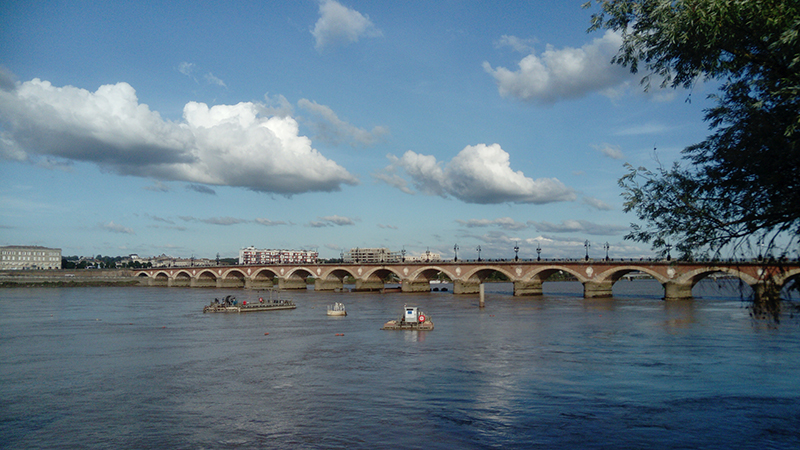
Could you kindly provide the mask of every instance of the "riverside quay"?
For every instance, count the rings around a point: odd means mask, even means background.
[[[583,284],[585,298],[610,297],[614,283],[630,273],[648,274],[664,287],[664,298],[668,300],[691,298],[693,286],[706,277],[720,275],[737,278],[752,287],[756,298],[779,293],[781,288],[791,281],[800,278],[800,263],[796,261],[782,262],[713,262],[651,261],[588,261],[464,261],[408,262],[381,264],[348,263],[255,265],[142,269],[134,271],[141,283],[152,286],[237,288],[256,289],[272,288],[276,283],[280,290],[306,289],[311,277],[316,291],[332,291],[344,289],[345,279],[355,279],[355,291],[372,291],[384,289],[385,279],[399,280],[402,292],[425,292],[431,290],[430,282],[443,274],[453,281],[453,294],[471,294],[479,292],[481,283],[494,272],[502,273],[513,283],[515,296],[541,295],[543,282],[555,273],[570,274]]]

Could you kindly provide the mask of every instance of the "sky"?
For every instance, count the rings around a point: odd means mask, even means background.
[[[610,31],[587,32],[594,9],[581,9],[584,0],[491,2],[459,0],[389,2],[361,0],[240,1],[5,1],[0,11],[0,245],[36,245],[61,248],[64,255],[236,257],[242,247],[317,250],[322,258],[335,258],[354,247],[383,247],[417,256],[429,250],[451,259],[457,244],[459,259],[500,258],[533,258],[539,246],[542,258],[583,258],[587,250],[592,258],[611,257],[654,257],[649,245],[623,240],[637,217],[624,211],[618,179],[627,173],[626,164],[654,169],[680,159],[682,149],[703,139],[709,132],[703,116],[711,90],[700,82],[692,91],[642,87],[642,76],[610,63],[622,39]]]

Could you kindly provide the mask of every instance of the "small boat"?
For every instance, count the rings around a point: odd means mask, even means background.
[[[338,302],[332,305],[328,305],[327,312],[327,316],[345,316],[347,315],[345,307],[342,303]]]
[[[399,320],[391,320],[385,323],[381,330],[405,330],[428,331],[433,330],[434,325],[430,317],[428,316],[417,307],[404,306],[404,312]]]
[[[228,295],[221,300],[216,298],[208,305],[203,308],[203,313],[232,313],[253,312],[279,310],[295,309],[296,305],[290,300],[280,298],[280,292],[276,291],[270,290],[270,297],[266,301],[263,297],[259,297],[258,302],[253,302],[243,301],[240,305],[234,296]],[[274,292],[277,292],[277,298],[273,298]]]

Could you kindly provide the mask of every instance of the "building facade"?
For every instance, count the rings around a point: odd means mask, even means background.
[[[266,249],[257,249],[253,246],[240,249],[239,256],[239,265],[262,264],[316,264],[318,261],[318,252],[314,251],[294,250]]]
[[[343,261],[347,263],[363,263],[367,264],[386,263],[394,263],[401,262],[403,258],[401,252],[392,252],[386,248],[355,248],[343,254]]]
[[[61,269],[62,256],[60,248],[49,248],[38,246],[4,246],[0,248],[0,270],[25,270],[48,269]]]

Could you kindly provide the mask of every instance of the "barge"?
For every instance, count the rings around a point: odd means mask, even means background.
[[[272,298],[273,291],[270,291],[270,298],[267,300],[260,296],[258,302],[253,302],[243,301],[240,305],[234,296],[228,295],[221,300],[216,298],[208,305],[203,308],[203,313],[237,313],[254,312],[280,310],[296,309],[296,305],[290,300],[282,299],[278,296],[277,300]]]
[[[424,312],[420,311],[418,307],[413,307],[405,306],[403,315],[397,320],[391,320],[385,323],[381,330],[400,330],[423,331],[433,331],[434,325],[430,317],[426,316]]]
[[[347,314],[345,307],[342,303],[337,302],[333,305],[328,305],[327,314],[329,316],[346,316]]]

